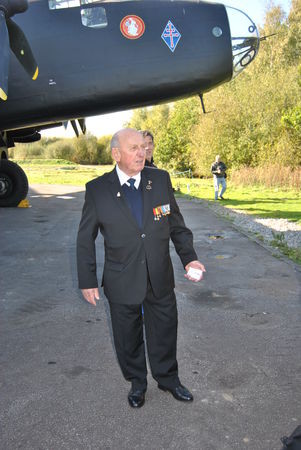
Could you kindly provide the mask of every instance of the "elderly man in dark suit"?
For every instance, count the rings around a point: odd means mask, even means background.
[[[192,234],[185,224],[174,197],[169,176],[166,171],[144,167],[145,159],[145,144],[142,134],[132,129],[122,129],[114,135],[111,142],[112,155],[117,164],[113,171],[89,182],[86,187],[86,195],[78,234],[77,247],[79,285],[85,299],[94,306],[100,298],[96,273],[95,240],[99,231],[104,236],[105,257],[102,284],[110,306],[114,342],[119,363],[125,379],[131,383],[131,389],[128,395],[129,404],[133,407],[140,407],[144,404],[147,385],[147,374],[141,307],[143,303],[146,341],[152,375],[157,382],[160,389],[168,391],[179,401],[193,401],[193,395],[179,381],[176,354],[177,330],[177,310],[174,289],[174,276],[169,251],[169,243],[171,239],[186,271],[185,277],[193,281],[200,281],[205,268],[197,259],[193,246]]]

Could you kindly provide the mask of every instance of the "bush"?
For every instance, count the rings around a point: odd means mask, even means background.
[[[238,170],[232,170],[230,179],[232,184],[238,186],[248,186],[261,185],[269,188],[276,187],[296,189],[299,192],[301,188],[301,168],[284,167],[279,165],[272,165],[268,166],[255,168],[243,167]]]
[[[43,158],[44,151],[44,147],[42,142],[40,140],[39,142],[24,144],[16,144],[16,146],[10,150],[9,154],[11,158],[17,159],[34,158]]]
[[[113,162],[111,154],[111,150],[110,146],[111,136],[107,135],[108,136],[103,136],[97,140],[98,158],[98,164],[105,165],[114,163]]]
[[[59,140],[47,146],[45,149],[44,157],[47,159],[62,159],[66,160],[71,161],[75,150],[74,148],[73,141],[69,139],[65,139],[63,140]]]
[[[87,136],[81,135],[79,137],[72,140],[74,151],[71,157],[72,161],[79,164],[97,164],[97,146],[96,141],[97,143],[96,137],[88,134]]]
[[[46,139],[42,138],[39,142],[24,144],[16,144],[16,147],[9,149],[9,157],[16,160],[37,159],[60,159],[80,164],[102,165],[112,164],[110,145],[111,136],[104,136],[98,139],[94,136],[90,134],[85,135],[81,135],[77,138],[67,139],[60,139],[56,138]]]

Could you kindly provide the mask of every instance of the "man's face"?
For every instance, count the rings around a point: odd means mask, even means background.
[[[112,154],[113,158],[118,164],[119,168],[129,176],[133,176],[137,174],[144,168],[145,160],[145,144],[143,136],[140,133],[133,130],[124,130],[119,137],[119,148],[112,148]]]
[[[146,158],[150,163],[152,158],[154,149],[154,144],[152,139],[151,136],[147,136],[144,138],[146,154]]]

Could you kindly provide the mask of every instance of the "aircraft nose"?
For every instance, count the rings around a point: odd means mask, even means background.
[[[226,6],[227,13],[230,27],[232,45],[233,63],[233,78],[243,71],[255,58],[258,52],[260,40],[258,29],[254,22],[252,20],[247,14],[240,10],[235,8]]]

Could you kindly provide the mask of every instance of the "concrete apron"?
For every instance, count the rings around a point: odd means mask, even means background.
[[[128,384],[122,378],[114,353],[107,301],[102,299],[95,309],[83,301],[77,289],[75,258],[75,241],[84,195],[81,188],[66,186],[34,186],[29,195],[30,209],[0,209],[0,255],[1,411],[1,447],[6,450],[65,449],[130,449],[273,450],[281,448],[280,437],[290,433],[301,421],[301,380],[300,273],[290,264],[275,258],[265,249],[241,234],[226,221],[217,217],[202,203],[180,199],[179,203],[187,224],[194,233],[196,251],[207,269],[204,280],[197,284],[187,281],[179,259],[172,246],[171,251],[174,264],[179,315],[178,360],[181,381],[195,394],[193,404],[183,404],[158,389],[150,374],[145,406],[139,410],[132,410],[127,403]],[[103,258],[102,239],[98,238],[98,260],[100,277]]]

